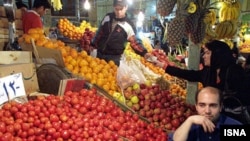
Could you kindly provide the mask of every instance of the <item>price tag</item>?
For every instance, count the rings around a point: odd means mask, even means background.
[[[13,99],[17,97],[24,96],[26,96],[26,92],[25,91],[22,77],[22,73],[19,73],[15,74],[0,78],[0,104],[4,104],[3,103]]]

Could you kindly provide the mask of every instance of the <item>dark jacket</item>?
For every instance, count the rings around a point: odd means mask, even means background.
[[[130,44],[137,54],[144,56],[147,52],[145,48],[143,47],[142,43],[137,40],[139,39],[136,39],[136,32],[135,28],[133,24],[127,17],[119,19],[115,18],[115,14],[112,12],[113,13],[108,13],[103,19],[99,28],[92,42],[94,45],[98,50],[98,52],[101,52],[102,54],[111,55],[121,55],[123,52],[125,48],[127,42],[129,38],[132,39],[129,41],[133,43]],[[116,24],[112,31],[112,23],[116,21]],[[130,37],[133,37],[133,39],[131,38]]]
[[[210,42],[205,45],[208,49],[212,51],[211,60],[211,66],[207,67],[206,65],[202,70],[186,70],[182,69],[172,66],[168,66],[165,71],[169,74],[174,76],[179,77],[192,82],[200,82],[205,86],[212,86],[217,88],[221,90],[222,92],[226,88],[225,84],[227,84],[227,89],[228,89],[237,93],[238,97],[245,103],[249,103],[250,94],[248,88],[244,85],[248,85],[245,81],[246,76],[245,75],[244,69],[240,66],[236,64],[236,60],[232,55],[232,53],[228,45],[223,42],[214,40],[216,41],[214,41]],[[217,83],[217,76],[216,71],[219,67],[220,71],[219,76],[221,81]]]

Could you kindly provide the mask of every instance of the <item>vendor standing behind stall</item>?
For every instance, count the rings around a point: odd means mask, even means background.
[[[101,22],[101,24],[92,42],[94,48],[97,48],[97,57],[103,59],[108,62],[108,61],[113,60],[117,66],[119,66],[120,60],[125,48],[127,41],[131,42],[131,46],[137,54],[138,54],[145,57],[145,58],[150,57],[150,55],[136,37],[136,32],[135,27],[131,21],[128,18],[126,14],[127,8],[128,10],[127,0],[114,0],[113,4],[114,10],[114,12],[106,14],[106,15]]]
[[[50,3],[46,0],[35,0],[33,4],[33,6],[32,10],[29,10],[23,14],[22,19],[23,29],[24,33],[28,33],[28,30],[32,28],[43,28],[43,25],[41,17],[45,14],[46,10],[50,8]]]

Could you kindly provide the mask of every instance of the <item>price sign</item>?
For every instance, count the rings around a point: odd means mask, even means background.
[[[3,103],[13,99],[17,97],[23,96],[27,95],[26,94],[24,87],[22,76],[22,73],[19,73],[15,74],[0,78],[0,104],[4,104]]]

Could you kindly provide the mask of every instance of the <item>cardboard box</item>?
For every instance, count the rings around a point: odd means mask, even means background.
[[[0,65],[0,77],[4,77],[12,74],[19,73],[21,72],[23,76],[23,80],[26,93],[28,95],[32,93],[37,92],[39,91],[39,87],[36,72],[36,67],[34,63],[25,63],[21,64],[14,64],[4,65]]]
[[[65,66],[62,55],[60,50],[54,49],[52,49],[44,47],[34,46],[33,48],[32,44],[22,43],[20,45],[22,49],[22,50],[27,51],[32,51],[34,54],[36,58],[36,60],[39,64],[43,64],[50,63],[55,64],[61,67],[65,67]]]
[[[25,63],[30,63],[34,62],[32,60],[32,52],[30,51],[0,51],[1,60],[0,61],[0,65],[3,64],[10,64]]]

